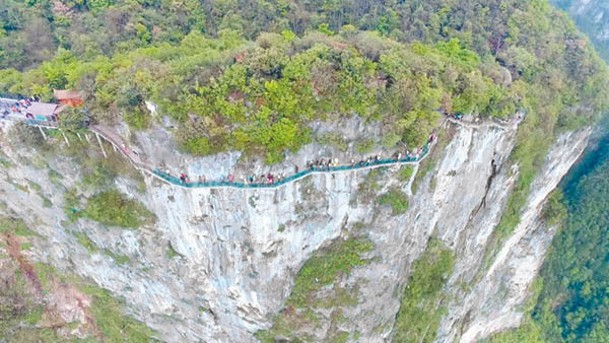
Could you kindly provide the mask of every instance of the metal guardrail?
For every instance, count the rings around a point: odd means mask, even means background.
[[[34,126],[40,126],[48,128],[59,128],[58,123],[59,122],[47,121],[43,121],[31,119],[28,119],[25,121],[27,125]]]
[[[18,94],[11,93],[5,92],[0,92],[0,98],[10,99],[14,99],[18,100],[27,99],[28,97]]]
[[[164,180],[169,183],[186,188],[208,188],[229,187],[243,189],[252,189],[275,188],[304,177],[311,174],[320,173],[327,173],[363,169],[367,169],[379,166],[418,162],[428,154],[430,145],[426,143],[418,157],[410,156],[400,159],[383,159],[375,161],[359,163],[352,165],[333,166],[323,167],[314,167],[298,172],[278,181],[270,183],[249,183],[224,181],[188,182],[183,182],[180,178],[173,176],[158,169],[153,169],[152,173],[156,176]]]

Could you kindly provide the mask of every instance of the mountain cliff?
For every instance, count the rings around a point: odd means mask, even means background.
[[[520,323],[533,280],[554,233],[554,222],[541,215],[547,196],[584,149],[593,124],[609,106],[607,67],[566,16],[543,1],[526,0],[461,2],[450,0],[385,2],[205,0],[199,1],[8,1],[0,16],[0,147],[0,262],[7,267],[0,287],[15,290],[14,306],[0,307],[0,318],[11,317],[0,330],[9,340],[22,341],[23,332],[39,330],[65,341],[86,338],[102,341],[315,342],[456,341],[473,342]],[[314,165],[316,173],[272,187],[236,187],[245,182],[270,183]],[[124,312],[143,323],[118,317],[90,304],[110,302],[110,294],[125,304]],[[110,291],[102,296],[78,291],[83,279]],[[398,155],[410,160],[379,167],[375,161]],[[65,289],[70,290],[65,311],[55,311]],[[30,114],[32,102],[51,111]],[[31,292],[21,297],[18,291],[24,284]],[[27,311],[27,302],[37,303],[37,311]]]
[[[86,177],[72,158],[62,158],[19,146],[5,127],[2,142],[6,163],[0,183],[5,198],[2,215],[22,218],[38,235],[33,241],[32,259],[47,262],[90,279],[126,301],[130,313],[153,328],[164,341],[189,341],[248,342],[258,330],[258,337],[286,337],[321,341],[341,334],[353,341],[383,342],[398,334],[399,321],[409,313],[401,306],[414,267],[432,243],[452,254],[453,263],[441,276],[442,295],[429,299],[435,308],[445,308],[428,324],[437,327],[437,341],[457,340],[470,342],[519,323],[521,306],[552,236],[552,227],[546,227],[539,215],[545,198],[577,158],[585,146],[589,130],[563,135],[556,141],[532,187],[519,224],[496,255],[486,256],[493,230],[499,222],[519,172],[518,165],[509,160],[517,135],[514,126],[471,122],[452,123],[444,122],[439,142],[408,179],[401,177],[399,167],[317,174],[275,189],[187,189],[168,184],[150,176],[122,176],[111,182],[118,190],[141,203],[157,217],[137,231],[105,226],[85,218],[72,221],[66,208],[66,193]],[[325,259],[324,251],[341,241],[348,242],[356,237],[372,244],[361,252],[361,262],[327,280],[307,280],[321,285],[308,288],[307,299],[320,299],[321,303],[291,301],[290,295],[304,279],[297,271],[312,257]],[[408,195],[409,208],[403,213],[395,213],[378,199],[394,188]],[[154,144],[155,135],[143,133],[138,137],[143,146],[157,146],[143,154],[172,154],[171,146]],[[49,169],[62,176],[49,183]],[[44,185],[37,199],[32,184]],[[188,157],[173,154],[189,167]],[[428,340],[436,336],[432,331],[421,334]],[[123,256],[128,262],[118,264],[115,256]],[[83,246],[82,234],[94,249]],[[93,145],[89,154],[102,155]],[[306,159],[306,148],[295,160]],[[323,306],[323,300],[332,302],[332,307]],[[291,330],[283,331],[280,321]],[[198,161],[213,163],[212,159]]]

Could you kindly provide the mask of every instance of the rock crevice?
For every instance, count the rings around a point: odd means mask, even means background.
[[[41,236],[35,243],[35,258],[92,279],[99,285],[124,298],[132,315],[150,325],[165,341],[254,342],[253,332],[270,326],[273,315],[281,310],[293,284],[294,276],[306,260],[317,250],[357,225],[375,246],[368,265],[354,269],[346,282],[357,287],[359,294],[358,305],[344,311],[345,320],[340,329],[359,333],[361,342],[383,342],[391,336],[391,329],[400,305],[399,292],[408,279],[412,264],[425,249],[430,237],[437,237],[453,250],[456,257],[454,270],[447,284],[448,313],[441,322],[438,341],[472,342],[494,331],[516,325],[520,319],[517,306],[525,300],[527,289],[540,264],[553,232],[544,229],[538,217],[543,201],[583,150],[589,131],[564,135],[557,141],[533,187],[520,224],[499,252],[491,267],[481,280],[476,280],[490,235],[499,221],[519,170],[509,159],[515,141],[515,131],[482,124],[474,127],[456,125],[450,141],[431,163],[435,166],[420,182],[405,214],[394,216],[374,200],[392,185],[410,186],[411,182],[399,182],[397,165],[382,171],[382,185],[364,198],[357,196],[362,183],[368,182],[368,171],[345,172],[334,175],[316,174],[277,189],[246,190],[234,189],[181,189],[146,177],[146,193],[137,193],[127,179],[119,179],[114,183],[121,191],[139,200],[158,217],[155,225],[134,231],[103,227],[97,223],[82,219],[71,225],[62,211],[64,190],[78,184],[78,167],[63,158],[47,162],[64,176],[59,185],[48,182],[48,171],[18,161],[32,160],[37,153],[20,149],[7,149],[3,151],[14,164],[1,172],[0,185],[6,205],[1,211],[22,218]],[[90,252],[78,243],[72,232],[85,232],[97,246],[130,257],[129,264],[119,264],[100,252]],[[47,208],[15,184],[27,184],[27,179],[41,184],[54,205]],[[141,144],[149,149],[165,149],[155,144]],[[314,337],[323,337],[324,332],[311,332]],[[154,156],[152,150],[142,152]]]

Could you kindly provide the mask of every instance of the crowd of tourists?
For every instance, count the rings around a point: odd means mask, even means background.
[[[20,115],[30,119],[34,117],[30,114],[29,114],[27,110],[32,104],[36,100],[33,98],[31,99],[23,99],[19,100],[9,99],[0,99],[0,114],[3,120],[4,119],[11,114],[16,115]]]
[[[218,180],[208,181],[204,175],[201,175],[196,178],[196,182],[191,179],[188,174],[184,172],[180,173],[178,177],[173,176],[169,170],[156,169],[155,174],[171,182],[179,184],[188,187],[196,187],[232,185],[244,187],[268,187],[280,184],[305,175],[312,172],[326,172],[338,170],[356,169],[383,164],[389,164],[403,162],[415,162],[424,157],[427,152],[428,146],[434,142],[437,138],[436,134],[431,134],[428,139],[427,144],[412,151],[405,149],[398,150],[388,158],[384,160],[380,154],[367,157],[359,160],[351,159],[349,164],[340,164],[338,158],[324,158],[307,161],[306,168],[301,170],[298,166],[294,166],[294,174],[287,176],[285,172],[277,173],[266,173],[258,175],[254,174],[246,175],[236,178],[234,174],[229,174]]]

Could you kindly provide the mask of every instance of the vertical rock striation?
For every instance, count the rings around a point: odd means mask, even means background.
[[[541,263],[552,234],[538,218],[543,201],[583,150],[590,131],[566,134],[556,143],[534,185],[520,224],[499,252],[488,270],[481,269],[486,245],[506,203],[518,171],[508,158],[514,145],[515,132],[486,124],[468,126],[449,124],[450,140],[445,149],[426,161],[434,167],[421,180],[405,214],[394,217],[389,209],[378,206],[373,199],[358,199],[359,184],[366,181],[366,172],[347,172],[312,176],[277,189],[246,190],[228,189],[181,189],[147,177],[145,193],[138,193],[126,179],[115,181],[120,190],[143,202],[158,218],[157,223],[134,231],[103,227],[86,219],[70,224],[62,211],[63,192],[78,182],[78,168],[68,160],[55,158],[47,162],[64,176],[59,185],[49,182],[47,169],[24,163],[36,159],[36,152],[10,148],[6,137],[2,137],[3,150],[12,165],[1,172],[0,186],[5,204],[1,212],[23,218],[40,236],[35,245],[36,258],[87,277],[125,299],[132,315],[146,322],[166,341],[253,342],[252,332],[269,326],[273,314],[280,310],[290,291],[295,273],[314,252],[359,224],[376,247],[370,254],[371,263],[352,272],[346,282],[358,286],[359,304],[346,311],[342,329],[351,332],[359,331],[361,342],[384,342],[391,337],[393,323],[400,304],[399,296],[411,270],[411,266],[433,236],[445,242],[456,254],[455,268],[445,290],[451,300],[439,331],[438,341],[471,341],[503,328],[516,325],[521,318],[517,308],[525,300],[527,289]],[[129,263],[119,265],[102,252],[90,252],[78,244],[73,232],[85,232],[98,247],[131,258]],[[22,189],[30,180],[40,184],[54,206],[44,207],[39,199]],[[387,171],[378,195],[395,186],[407,191],[411,184],[398,181],[393,168]],[[324,337],[318,328],[312,335]]]

